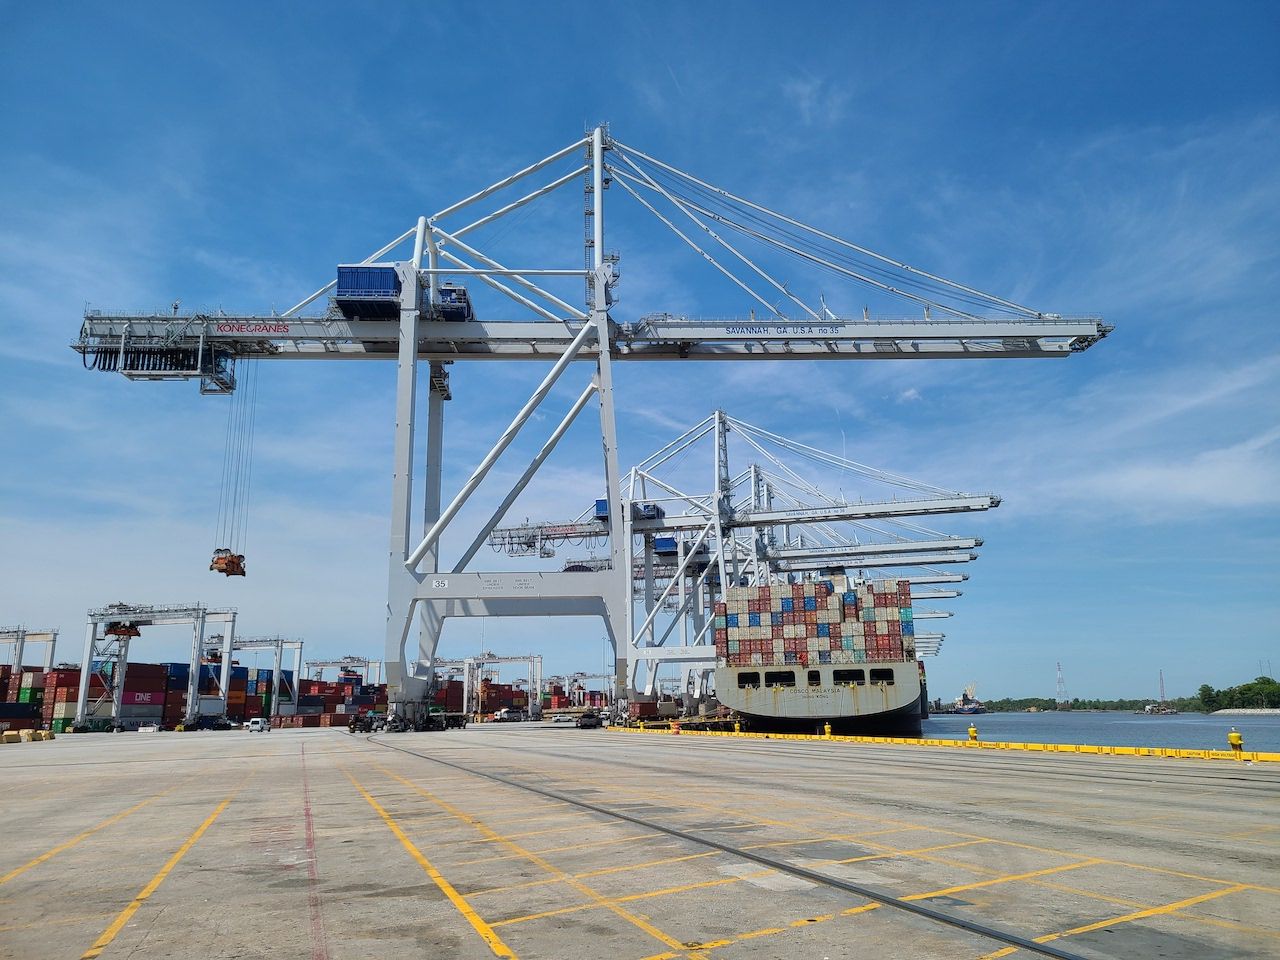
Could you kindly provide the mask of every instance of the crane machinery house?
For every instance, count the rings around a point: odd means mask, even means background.
[[[372,319],[382,320],[398,318],[403,283],[394,264],[359,264],[337,266],[337,280],[333,299],[344,318],[349,320]],[[433,302],[429,289],[422,292],[421,307],[433,319],[451,321],[471,321],[475,319],[467,289],[459,284],[443,282],[437,285]]]

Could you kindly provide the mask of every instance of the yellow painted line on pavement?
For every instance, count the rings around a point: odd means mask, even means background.
[[[709,851],[701,853],[651,860],[639,863],[616,866],[572,874],[571,879],[587,879],[605,875],[632,871],[721,855],[720,851]],[[471,891],[468,895],[472,897],[507,892],[514,890],[565,882],[565,878],[554,876],[542,879],[504,886]],[[571,849],[576,851],[576,846]]]
[[[111,944],[119,933],[142,905],[159,887],[164,880],[227,807],[240,788],[225,798],[188,838],[125,908],[118,914],[116,918],[82,956],[80,960],[93,960],[99,956],[105,948]]]
[[[92,835],[116,823],[172,791],[176,787],[172,786],[150,797],[103,821],[30,861],[12,870],[0,877],[0,885],[7,882],[38,865],[71,848]]]
[[[397,822],[355,778],[352,774],[340,766],[357,790],[380,817],[406,850],[421,867],[490,948],[497,957],[516,960],[516,955],[492,928],[474,910],[470,905],[407,836]]]
[[[1018,881],[1036,878],[1100,864],[1102,861],[1095,859],[1088,859],[1074,863],[1017,874],[1012,874],[924,893],[905,896],[901,898],[905,901],[913,901],[954,894],[960,892]]]
[[[613,839],[583,843],[574,843],[572,847],[575,851],[588,848],[617,845],[631,842],[651,840],[656,839],[653,833],[631,835]],[[484,864],[523,858],[524,854],[517,854],[513,853],[459,861],[450,865],[450,867]],[[538,850],[528,851],[538,854],[549,853],[562,848],[558,847],[553,847]]]
[[[729,885],[775,873],[773,869],[762,869],[743,876],[733,876],[703,881],[613,898],[605,898],[597,894],[598,900],[594,902],[576,904],[528,915],[514,917],[496,922],[494,926],[507,926],[565,914],[600,908],[612,909],[615,905],[633,902],[715,887]],[[684,945],[674,940],[672,945]]]
[[[509,837],[504,837],[479,820],[407,779],[380,765],[374,765],[385,775],[410,788],[451,815],[482,833],[486,838],[499,843],[543,869],[593,901],[593,905],[607,909],[670,948],[685,949],[687,945],[670,936],[645,919],[619,906],[620,901],[607,898],[591,887],[581,882],[539,855],[522,847]],[[498,921],[493,926],[503,926],[513,921]]]
[[[1033,938],[1035,943],[1045,943],[1071,936],[1111,927],[1117,925],[1157,916],[1170,914],[1189,907],[1247,889],[1252,889],[1248,884],[1237,884],[1224,889],[1203,894],[1172,903],[1133,912],[1129,914],[1080,926],[1064,931]],[[1017,948],[1009,947],[984,956],[980,960],[995,960],[1017,952]]]

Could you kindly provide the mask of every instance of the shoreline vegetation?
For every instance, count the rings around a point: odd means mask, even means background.
[[[1173,698],[1165,701],[1165,705],[1183,713],[1212,713],[1225,710],[1264,710],[1269,714],[1280,712],[1280,683],[1269,677],[1259,677],[1251,682],[1219,690],[1207,684],[1202,685],[1195,696]],[[1141,712],[1147,705],[1157,702],[1152,699],[1118,699],[1112,700],[1072,698],[1070,710],[1085,712],[1103,712],[1112,711]],[[1058,704],[1053,698],[1027,697],[993,699],[984,703],[987,712],[1027,712],[1033,709],[1043,712],[1057,712]]]

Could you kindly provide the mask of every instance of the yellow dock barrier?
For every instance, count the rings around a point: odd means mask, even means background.
[[[1014,742],[978,741],[925,738],[908,738],[716,731],[702,731],[682,727],[678,733],[682,736],[701,736],[735,738],[904,745],[908,746],[992,750],[1015,750],[1032,752],[1067,753],[1101,756],[1124,756],[1265,762],[1280,762],[1280,753],[1251,751],[1237,753],[1227,750],[1161,748],[1157,747],[1108,746],[1081,744],[1049,744]],[[642,727],[613,727],[621,732],[663,734],[668,730]]]

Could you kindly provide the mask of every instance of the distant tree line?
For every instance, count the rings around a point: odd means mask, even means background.
[[[1167,705],[1181,712],[1211,712],[1221,709],[1262,708],[1280,708],[1280,683],[1270,677],[1260,677],[1251,682],[1217,691],[1208,684],[1201,685],[1196,696],[1175,698],[1165,701]],[[1051,698],[1005,698],[985,701],[986,708],[992,712],[1024,712],[1033,707],[1043,711],[1057,710],[1057,702]],[[1116,699],[1112,700],[1072,698],[1071,709],[1139,711],[1155,700],[1150,699]]]
[[[1206,711],[1225,709],[1258,708],[1280,708],[1280,684],[1273,678],[1262,676],[1251,682],[1234,687],[1218,690],[1206,683],[1199,688],[1197,697]]]

